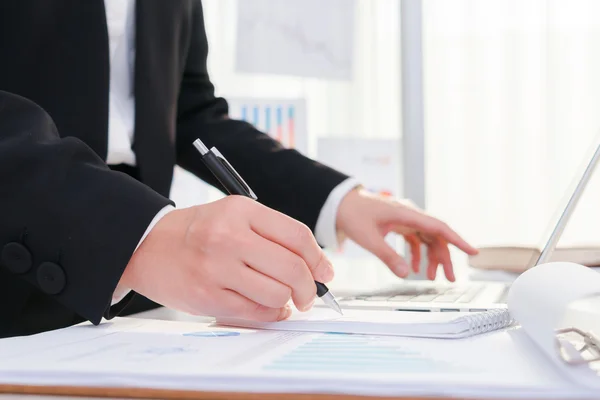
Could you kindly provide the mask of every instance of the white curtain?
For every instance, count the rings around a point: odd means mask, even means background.
[[[309,147],[308,156],[316,157],[317,137],[345,136],[354,137],[397,138],[401,133],[399,18],[400,6],[398,0],[348,0],[349,6],[355,7],[354,36],[347,40],[353,40],[353,75],[351,80],[333,80],[299,77],[287,75],[239,73],[235,67],[238,1],[253,1],[249,0],[202,0],[209,47],[209,71],[218,95],[226,98],[245,97],[258,97],[304,98],[307,104]],[[174,195],[183,198],[185,193],[177,187]],[[295,4],[299,0],[276,0]]]
[[[557,208],[571,188],[576,173],[580,173],[600,128],[600,23],[600,0],[423,0],[424,97],[425,101],[426,177],[425,183],[427,210],[446,221],[475,245],[502,244],[541,245]],[[203,0],[209,45],[209,69],[218,94],[226,97],[305,97],[308,109],[309,155],[315,157],[317,137],[352,137],[401,138],[400,59],[400,0],[356,0],[347,4],[355,6],[354,71],[352,80],[340,81],[279,75],[239,73],[235,68],[237,0]],[[600,174],[598,170],[560,244],[600,244]],[[195,179],[179,173],[173,195],[183,205],[193,204],[197,198]],[[362,268],[349,273],[349,279],[366,281],[382,273],[389,278],[384,268]],[[214,191],[209,198],[219,197]]]
[[[339,81],[281,75],[239,73],[235,68],[237,1],[253,1],[249,0],[203,0],[209,46],[209,66],[212,79],[216,85],[218,94],[227,97],[302,97],[306,99],[308,108],[308,127],[311,145],[310,156],[316,156],[316,138],[323,136],[340,136],[397,137],[400,133],[400,89],[399,8],[398,0],[348,0],[348,5],[355,7],[354,36],[348,40],[354,40],[353,55],[353,76],[351,80]],[[294,4],[297,0],[277,0]]]
[[[542,245],[547,236],[550,221],[555,222],[558,206],[562,206],[592,153],[600,128],[600,2],[596,0],[424,0],[423,7],[424,75],[427,207],[433,213],[445,219],[476,245],[503,244]],[[600,171],[598,169],[559,245],[600,244]]]

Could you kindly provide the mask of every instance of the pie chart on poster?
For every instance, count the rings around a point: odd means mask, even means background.
[[[198,332],[192,332],[183,334],[183,336],[205,337],[226,337],[239,336],[241,332],[229,331],[200,331]]]

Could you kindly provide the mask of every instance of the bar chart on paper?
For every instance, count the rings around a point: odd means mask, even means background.
[[[262,368],[272,371],[310,371],[314,372],[321,371],[353,372],[377,374],[382,373],[409,373],[430,372],[450,373],[457,370],[457,366],[446,360],[436,357],[432,354],[408,343],[392,338],[330,333],[317,336],[273,360]]]
[[[308,140],[306,126],[306,109],[304,100],[300,99],[256,98],[228,98],[230,109],[229,114],[231,118],[242,120],[252,124],[258,129],[266,133],[283,144],[286,148],[293,148],[307,155],[308,145]]]

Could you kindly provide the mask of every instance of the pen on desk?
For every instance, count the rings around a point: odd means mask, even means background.
[[[257,201],[257,196],[243,179],[219,151],[214,146],[209,150],[200,139],[196,139],[193,144],[200,153],[203,161],[207,167],[225,188],[229,194],[247,196]],[[327,305],[339,313],[343,314],[338,303],[325,284],[315,281],[317,292],[317,296]]]

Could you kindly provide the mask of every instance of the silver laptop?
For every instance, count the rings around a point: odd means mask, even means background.
[[[464,284],[442,283],[426,281],[403,281],[400,284],[372,292],[358,293],[337,294],[340,305],[344,308],[383,309],[402,311],[454,311],[458,312],[479,311],[506,307],[506,298],[510,284],[497,282],[469,282]],[[600,142],[596,147],[582,174],[576,176],[576,186],[566,204],[561,206],[556,214],[550,221],[550,234],[539,257],[532,259],[529,263],[529,268],[548,262],[583,192],[587,185],[600,158]]]

